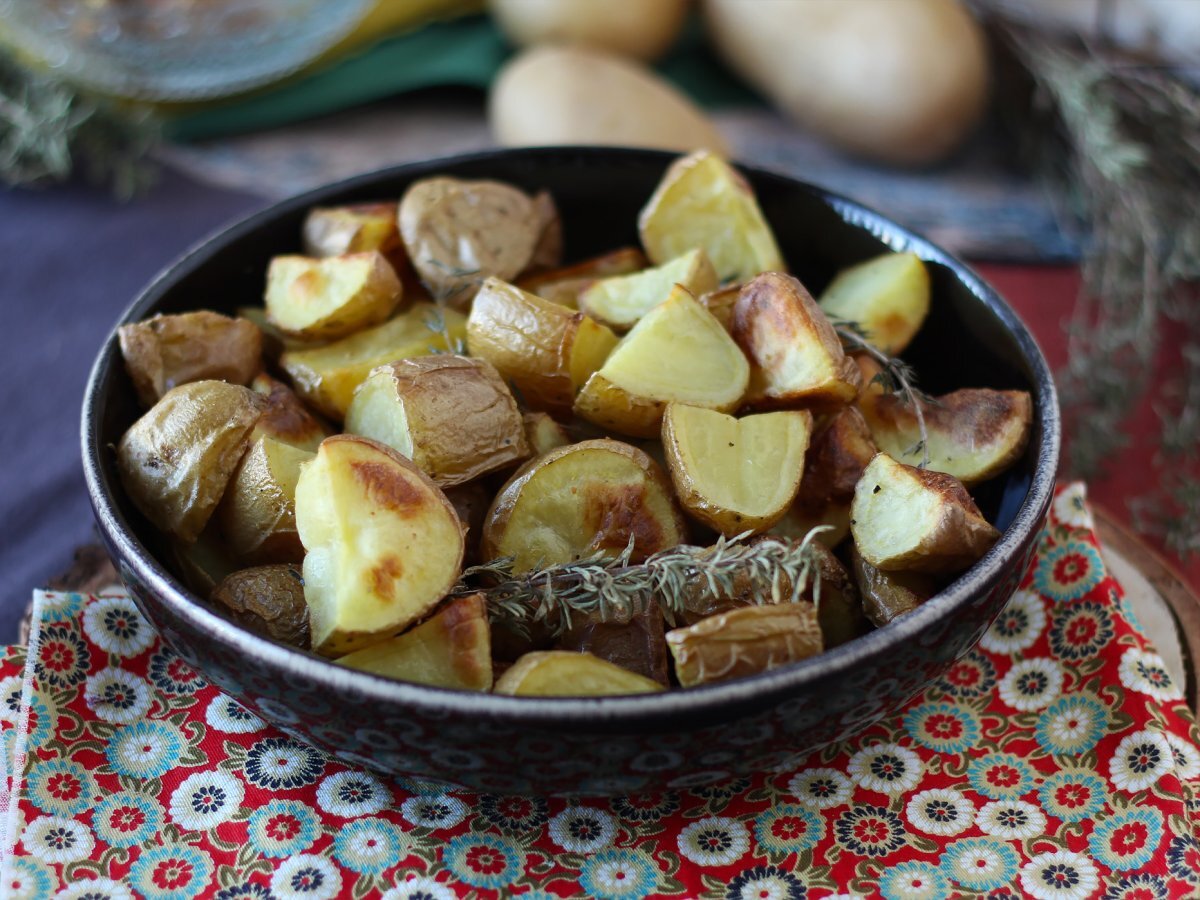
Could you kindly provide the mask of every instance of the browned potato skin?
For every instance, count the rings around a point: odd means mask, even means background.
[[[819,654],[824,648],[817,612],[811,603],[802,602],[751,606],[716,614],[685,628],[674,629],[666,634],[667,643],[675,662],[675,675],[683,687],[728,680],[765,671]]]
[[[865,561],[852,543],[848,552],[848,560],[862,600],[863,613],[876,627],[882,627],[921,605],[938,591],[938,581],[932,576],[917,572],[884,572]]]
[[[177,538],[170,539],[170,554],[176,572],[190,589],[201,598],[209,597],[218,584],[227,576],[243,566],[224,541],[216,521],[212,520],[194,542],[186,542]]]
[[[312,458],[312,452],[289,447],[267,437],[254,440],[242,459],[218,506],[216,516],[229,547],[245,562],[254,565],[302,563],[305,552],[296,529],[292,478],[303,463],[302,457]]]
[[[376,250],[385,257],[399,275],[408,265],[396,220],[396,202],[377,202],[334,207],[315,207],[307,214],[302,231],[304,254],[313,257],[325,257]]]
[[[232,318],[213,312],[202,310],[174,315],[157,315],[145,321],[121,326],[118,330],[118,339],[126,367],[142,405],[148,409],[172,388],[182,384],[204,380],[218,380],[240,385],[247,385],[262,366],[263,335],[254,324],[242,318]]]
[[[558,649],[586,652],[658,682],[669,688],[669,666],[665,641],[663,612],[657,603],[651,603],[644,609],[631,616],[627,622],[603,621],[596,613],[585,617],[576,616],[571,628],[559,640]]]
[[[796,502],[806,512],[815,512],[824,509],[832,502],[849,502],[863,471],[878,451],[862,413],[855,406],[848,406],[817,427],[807,453],[804,466],[804,475]]]
[[[531,412],[523,414],[523,421],[527,441],[534,456],[540,456],[560,447],[572,443],[571,437],[563,425],[544,412]]]
[[[308,610],[304,600],[303,581],[300,571],[294,566],[284,564],[264,566],[236,571],[222,580],[212,593],[210,601],[222,607],[232,620],[248,630],[286,645],[302,649],[309,649],[311,644]]]
[[[726,331],[732,333],[735,305],[742,288],[742,284],[731,284],[702,294],[697,298],[705,307],[719,321]]]
[[[516,282],[517,286],[544,299],[577,309],[577,299],[580,293],[597,280],[607,277],[631,274],[649,266],[649,262],[640,248],[626,247],[570,266],[526,274]]]
[[[253,440],[266,436],[298,448],[315,452],[323,439],[331,434],[331,429],[309,410],[299,398],[287,385],[264,372],[258,374],[250,384],[251,389],[264,398],[266,406],[253,434]]]
[[[533,270],[557,267],[562,264],[563,244],[563,232],[561,219],[552,195],[547,191],[542,190],[533,197],[533,204],[539,228],[539,237],[528,265]]]
[[[169,391],[122,436],[117,449],[117,465],[123,485],[132,502],[157,527],[187,542],[195,541],[213,513],[248,446],[251,434],[265,405],[261,397],[245,387],[207,380],[184,384]]]
[[[468,566],[477,564],[482,561],[479,551],[480,542],[488,511],[493,498],[490,490],[480,481],[445,488],[444,493],[454,508],[465,530],[464,537],[465,543],[463,565]]]

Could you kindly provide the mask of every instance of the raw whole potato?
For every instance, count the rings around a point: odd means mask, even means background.
[[[721,281],[744,281],[763,272],[784,270],[785,265],[773,234],[760,209],[752,189],[743,177],[718,154],[702,150],[674,161],[667,169],[657,188],[639,215],[639,231],[644,249],[652,262],[661,265],[697,247],[703,249],[715,268]]]
[[[196,540],[215,509],[248,446],[250,437],[264,406],[264,400],[248,388],[219,381],[206,380],[184,384],[169,391],[125,432],[117,447],[117,464],[122,483],[133,504],[158,528],[188,542]]]
[[[492,665],[489,624],[483,594],[476,593],[451,600],[426,621],[399,636],[385,640],[336,659],[337,664],[394,679],[446,688],[475,691],[488,691],[492,685]]]
[[[520,411],[513,396],[493,366],[485,360],[446,354],[411,358],[380,366],[357,388],[345,420],[346,432],[370,437],[394,449],[413,462],[443,489],[516,464],[531,456]]]
[[[295,566],[283,564],[239,570],[225,577],[212,592],[211,602],[223,608],[232,620],[248,630],[286,645],[303,649],[310,648],[309,610],[305,602],[302,574]]]
[[[392,267],[378,251],[369,251],[319,259],[295,255],[275,256],[270,263],[264,300],[269,321],[286,334],[306,340],[335,340],[384,322],[396,309],[402,298],[402,286]]]
[[[385,203],[371,203],[325,208],[317,207],[310,210],[303,225],[303,246],[305,255],[311,257],[331,257],[376,250],[386,258],[398,275],[408,266],[397,223],[397,207],[395,202]]]
[[[703,250],[695,249],[661,266],[633,274],[606,278],[594,283],[581,292],[578,297],[579,308],[600,322],[620,331],[626,331],[642,317],[669,296],[674,285],[678,284],[696,296],[714,290],[719,283],[716,273]]]
[[[253,433],[252,440],[268,437],[297,448],[314,452],[330,431],[320,420],[307,409],[297,395],[285,384],[273,378],[264,372],[256,376],[249,387],[265,399],[265,408]]]
[[[523,422],[527,441],[534,456],[541,456],[559,447],[572,443],[571,437],[563,426],[546,413],[540,412],[524,413]]]
[[[866,468],[856,488],[851,511],[851,529],[858,551],[869,564],[887,571],[900,570],[936,573],[961,571],[976,562],[998,539],[999,533],[982,515],[959,480],[950,475],[916,468],[899,463],[885,453],[879,453]]]
[[[296,528],[294,499],[296,486],[302,466],[314,457],[314,453],[265,437],[260,437],[250,446],[228,486],[216,514],[228,546],[244,561],[253,565],[301,563],[305,554]]]
[[[323,442],[316,456],[302,471],[295,492],[296,523],[306,552],[303,567],[306,600],[309,606],[314,650],[328,656],[341,656],[397,633],[427,614],[451,588],[459,576],[464,549],[463,529],[451,504],[437,486],[410,461],[384,445],[356,435],[336,435]]]
[[[173,315],[157,315],[145,321],[123,325],[118,330],[118,338],[126,369],[132,380],[140,402],[147,408],[153,406],[167,391],[181,384],[204,380],[219,380],[246,386],[262,366],[262,333],[250,322],[203,310]]]
[[[495,693],[519,696],[599,696],[637,694],[662,691],[664,687],[658,682],[587,653],[559,650],[527,653],[516,661],[496,682],[494,688]]]
[[[703,0],[707,31],[725,62],[802,126],[853,152],[885,162],[917,165],[935,162],[956,148],[981,118],[987,103],[989,70],[984,33],[964,5],[954,0],[887,0],[883,2],[848,2],[844,0],[772,0],[763,3],[740,0]]]
[[[933,576],[921,572],[883,571],[873,566],[864,559],[852,543],[847,557],[861,596],[863,611],[875,626],[882,627],[922,604],[937,592],[938,584]]]
[[[684,151],[706,148],[725,154],[727,144],[715,126],[693,102],[655,72],[636,62],[595,49],[578,46],[541,46],[519,53],[503,67],[493,82],[488,104],[488,118],[495,141],[502,146],[593,145],[637,146]],[[682,247],[674,256],[690,248]]]
[[[819,298],[819,304],[827,315],[846,321],[857,323],[874,346],[890,355],[898,355],[905,349],[919,330],[928,313],[930,304],[930,278],[924,262],[913,253],[887,253],[839,272]]]
[[[792,504],[801,483],[813,420],[808,411],[783,411],[736,418],[713,410],[673,403],[668,406],[662,425],[662,442],[677,495],[683,508],[698,520],[730,538],[748,531],[761,532],[775,524]]]
[[[688,10],[688,0],[638,0],[634,2],[605,0],[517,0],[490,0],[489,8],[496,23],[509,41],[521,47],[543,44],[581,44],[624,56],[652,61],[664,54],[680,32]]]
[[[669,687],[669,666],[664,634],[664,620],[662,611],[657,603],[652,603],[623,621],[605,621],[597,614],[575,617],[570,628],[559,641],[558,649],[589,653],[623,668],[656,681],[664,687]]]
[[[639,248],[625,247],[570,266],[535,272],[523,276],[515,283],[519,288],[547,300],[573,309],[578,307],[577,300],[580,293],[596,281],[607,277],[630,274],[646,268],[650,263]]]
[[[601,553],[616,556],[633,540],[632,560],[638,561],[683,541],[686,535],[668,480],[656,463],[640,450],[615,440],[601,439],[576,443],[553,451],[524,465],[496,496],[485,527],[482,551],[483,558],[514,557],[514,571],[521,572],[543,565],[569,562]]]

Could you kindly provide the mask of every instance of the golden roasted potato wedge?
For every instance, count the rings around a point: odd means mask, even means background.
[[[386,258],[398,275],[408,265],[397,223],[397,206],[395,202],[381,202],[332,207],[316,207],[310,210],[303,225],[303,248],[305,256],[320,258],[372,251],[377,251]]]
[[[928,313],[930,304],[930,279],[923,261],[913,253],[897,253],[889,252],[839,272],[819,298],[819,304],[827,315],[859,324],[872,344],[889,355],[897,355],[905,349],[919,330]]]
[[[265,401],[248,388],[219,381],[206,380],[184,384],[169,391],[125,432],[117,448],[118,471],[126,491],[137,508],[158,528],[188,542],[196,540],[213,513],[248,446],[251,433],[262,412]]]
[[[524,465],[495,497],[484,531],[482,553],[485,559],[513,556],[515,571],[522,572],[538,566],[572,561],[599,553],[618,555],[633,540],[633,559],[637,562],[659,551],[680,544],[685,537],[684,524],[666,478],[656,463],[640,450],[615,440],[601,439],[576,443],[553,451]]]
[[[409,187],[399,203],[398,224],[410,261],[433,295],[459,307],[469,302],[484,279],[491,276],[510,282],[529,265],[545,228],[545,221],[530,197],[515,187],[496,181],[466,181],[448,177],[421,179]]]
[[[489,622],[483,594],[477,593],[451,600],[429,619],[401,635],[372,645],[336,659],[339,665],[404,681],[462,690],[487,691],[492,687],[492,665]]]
[[[495,682],[494,693],[520,696],[598,696],[635,694],[661,691],[665,688],[658,682],[587,653],[559,650],[527,653],[519,659]]]
[[[357,388],[345,420],[346,432],[374,438],[406,456],[441,487],[458,485],[525,460],[531,455],[519,409],[506,384],[487,360],[445,354],[410,358],[379,367]]]
[[[673,403],[668,406],[662,425],[662,441],[676,494],[685,510],[702,522],[729,537],[748,531],[761,532],[773,526],[790,507],[800,486],[812,427],[812,415],[806,411],[782,411],[748,416],[740,419],[712,410]]]
[[[667,632],[666,641],[675,662],[676,678],[683,687],[727,680],[761,672],[819,654],[824,648],[816,607],[806,601],[790,603],[750,606],[716,614],[692,625]]]
[[[957,571],[967,568],[986,552],[999,537],[999,532],[984,518],[960,481],[953,476],[903,465],[881,451],[867,466],[856,488],[851,511],[851,530],[860,554],[871,565],[888,571],[906,570],[936,573]]]
[[[228,546],[240,557],[250,564],[259,565],[302,562],[305,553],[296,529],[294,500],[296,485],[302,466],[315,457],[315,453],[261,436],[250,446],[228,486],[216,513]]]
[[[650,263],[639,248],[627,247],[566,267],[530,273],[517,280],[517,286],[546,300],[577,309],[578,294],[599,279],[633,273],[645,269]]]
[[[984,389],[962,389],[934,398],[934,402],[921,404],[926,426],[929,469],[953,475],[970,487],[1000,474],[1018,459],[1026,447],[1032,427],[1032,400],[1027,392]],[[877,447],[900,462],[916,466],[923,458],[920,431],[914,409],[896,395],[865,395],[859,404]]]
[[[570,410],[577,390],[604,361],[617,343],[616,335],[584,314],[545,300],[496,278],[487,278],[475,298],[467,323],[467,338],[470,355],[485,359],[517,387],[525,406],[562,415]]]
[[[922,604],[938,591],[938,581],[932,576],[921,572],[885,571],[878,569],[866,561],[852,543],[848,556],[852,573],[859,590],[863,610],[869,620],[877,627],[881,627]]]
[[[597,614],[576,618],[571,627],[559,640],[558,649],[588,653],[669,687],[669,666],[664,634],[664,616],[657,603],[651,603],[647,607],[630,616],[627,622],[605,621]]]
[[[563,425],[544,412],[530,412],[523,415],[523,422],[527,442],[534,456],[540,456],[560,447],[572,443],[572,438],[566,430]]]
[[[262,366],[263,335],[250,321],[203,310],[173,315],[157,315],[145,321],[121,326],[118,330],[118,339],[126,367],[142,405],[147,408],[154,405],[167,391],[181,384],[204,380],[219,380],[246,386]]]
[[[247,321],[255,325],[261,333],[263,358],[273,364],[278,362],[283,353],[289,350],[301,350],[319,346],[324,342],[317,341],[305,341],[287,335],[268,321],[265,306],[241,306],[236,310],[237,319]]]
[[[627,275],[609,277],[595,282],[578,295],[579,308],[600,322],[620,331],[628,330],[643,316],[670,296],[673,285],[680,285],[696,296],[716,289],[719,281],[715,270],[702,249],[697,248],[658,267]]]
[[[776,271],[757,276],[744,286],[735,304],[732,335],[752,363],[750,385],[746,403],[757,408],[806,407],[821,410],[840,407],[854,400],[859,390],[861,376],[858,367],[844,353],[841,342],[832,325],[801,283],[791,276]]]
[[[714,289],[702,294],[698,298],[700,302],[720,323],[727,332],[731,332],[733,325],[733,313],[742,285],[737,283]]]
[[[308,649],[311,642],[308,607],[305,602],[303,580],[300,570],[292,565],[280,564],[239,570],[225,577],[213,591],[210,598],[211,602],[223,608],[232,620],[253,632],[293,647]]]
[[[527,268],[538,269],[546,269],[560,266],[562,262],[563,246],[563,232],[561,218],[552,195],[547,191],[540,191],[532,198],[539,230],[539,235]]]
[[[303,566],[306,600],[310,610],[314,650],[335,657],[353,651],[401,631],[428,613],[454,584],[459,575],[464,547],[463,529],[452,505],[436,485],[410,461],[384,445],[360,436],[337,435],[323,441],[316,456],[301,472],[295,495],[296,522],[306,553]]]
[[[279,364],[292,380],[295,389],[304,400],[328,417],[341,422],[349,408],[355,388],[378,366],[401,359],[455,350],[448,343],[462,340],[466,333],[466,318],[457,312],[448,308],[440,313],[445,326],[444,333],[436,328],[439,312],[432,303],[418,303],[403,313],[380,325],[318,348],[285,352]]]
[[[314,452],[330,431],[316,416],[311,413],[295,393],[285,384],[273,378],[264,372],[256,376],[250,385],[251,389],[264,398],[266,405],[252,436],[253,441],[264,436],[298,448]]]
[[[634,437],[657,437],[667,404],[674,402],[729,412],[739,405],[750,377],[749,363],[718,321],[683,288],[676,285],[667,299],[640,320],[586,384],[576,399],[575,412],[595,424]]]
[[[402,286],[393,268],[377,250],[325,258],[313,258],[296,255],[275,256],[270,262],[264,299],[269,321],[286,334],[306,340],[335,340],[384,322],[397,308],[402,298]]]
[[[705,251],[722,281],[743,281],[763,272],[784,270],[785,264],[774,237],[746,180],[724,160],[706,149],[676,160],[669,166],[655,192],[640,213],[638,225],[643,246],[651,262],[660,265],[696,247]]]

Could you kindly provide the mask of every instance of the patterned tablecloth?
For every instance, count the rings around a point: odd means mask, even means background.
[[[272,729],[209,685],[161,644],[127,597],[40,593],[29,648],[9,647],[0,658],[0,698],[6,775],[0,801],[0,896],[15,898],[316,898],[384,896],[390,900],[441,900],[458,896],[814,898],[840,894],[894,898],[1171,898],[1200,896],[1200,736],[1175,683],[1146,641],[1099,555],[1081,485],[1060,492],[1036,558],[1012,602],[979,645],[895,719],[873,726],[855,739],[750,779],[617,799],[496,797],[423,782],[389,783],[336,762]]]

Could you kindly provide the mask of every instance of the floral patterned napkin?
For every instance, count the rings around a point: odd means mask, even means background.
[[[0,709],[6,789],[0,793],[0,895],[13,898],[293,898],[376,897],[435,900],[457,897],[639,897],[817,898],[840,894],[892,898],[1171,898],[1200,896],[1200,736],[1170,675],[1148,644],[1100,557],[1081,485],[1060,491],[1038,553],[1017,594],[980,644],[900,715],[786,769],[715,785],[611,800],[487,796],[424,782],[388,782],[346,766],[276,731],[210,686],[163,645],[125,595],[38,594],[28,653],[14,646],[0,655]]]

